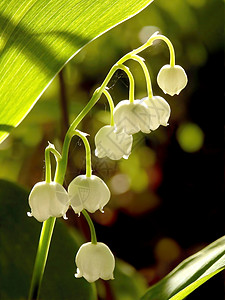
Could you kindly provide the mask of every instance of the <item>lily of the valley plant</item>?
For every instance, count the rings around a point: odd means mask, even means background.
[[[103,94],[108,101],[111,115],[111,122],[99,130],[95,137],[95,155],[101,158],[106,156],[116,161],[122,158],[128,158],[131,152],[133,139],[132,135],[140,131],[147,134],[161,126],[167,126],[170,115],[170,106],[163,97],[153,95],[150,76],[144,60],[137,54],[153,44],[154,40],[164,40],[168,46],[170,54],[170,64],[163,66],[158,75],[157,80],[158,84],[163,91],[171,95],[178,94],[187,85],[187,77],[183,68],[175,64],[175,54],[173,46],[168,38],[155,32],[145,44],[122,57],[118,62],[114,64],[100,87],[96,89],[88,103],[72,123],[66,134],[61,153],[56,150],[52,143],[47,146],[45,152],[45,160],[46,168],[45,181],[37,183],[33,188],[29,197],[29,204],[32,210],[27,214],[34,217],[40,222],[44,222],[41,237],[43,243],[39,244],[30,291],[30,299],[33,299],[34,290],[40,287],[56,217],[65,217],[70,205],[76,214],[82,213],[86,219],[90,228],[91,241],[82,245],[77,253],[75,261],[77,266],[76,278],[83,277],[89,282],[93,282],[100,278],[106,280],[113,279],[113,273],[115,265],[115,259],[109,248],[104,244],[97,241],[94,225],[88,213],[93,213],[97,210],[103,211],[104,207],[110,199],[110,191],[102,179],[92,174],[91,159],[91,149],[87,138],[87,134],[77,130],[79,124]],[[68,187],[68,191],[62,186],[66,172],[69,148],[71,140],[75,135],[82,139],[86,150],[86,174],[81,174],[74,178]],[[129,98],[119,102],[114,109],[114,103],[106,86],[117,69],[123,70],[129,78]],[[147,91],[147,97],[139,100],[135,99],[134,86],[134,77],[125,62],[131,59],[139,63],[143,70],[146,79]],[[54,155],[57,163],[54,178],[52,180],[50,154]]]

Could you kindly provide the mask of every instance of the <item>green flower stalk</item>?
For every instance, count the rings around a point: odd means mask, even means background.
[[[94,225],[89,215],[86,211],[85,209],[81,211],[83,212],[82,213],[86,220],[89,226],[91,235],[91,243],[93,244],[97,244],[97,239]]]
[[[142,68],[145,76],[147,87],[148,97],[150,100],[153,96],[152,86],[151,81],[150,75],[147,67],[145,63],[144,64],[144,59],[141,57],[135,54],[131,56],[131,60],[132,59],[138,62]]]
[[[86,177],[91,177],[92,173],[91,160],[91,149],[88,141],[86,137],[89,134],[79,131],[80,130],[75,130],[73,133],[73,135],[76,135],[81,138],[83,142],[85,147],[86,157]]]
[[[108,203],[111,194],[107,186],[103,180],[97,176],[92,175],[91,162],[91,151],[89,143],[86,137],[87,134],[75,129],[74,134],[80,137],[84,143],[86,152],[86,175],[80,175],[74,178],[73,181],[69,184],[68,188],[69,202],[75,213],[79,213],[85,209],[92,213],[99,209],[99,210],[103,212],[103,207]]]

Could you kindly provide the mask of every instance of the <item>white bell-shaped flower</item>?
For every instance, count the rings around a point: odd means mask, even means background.
[[[107,125],[107,126],[102,127],[97,133],[95,137],[95,144],[96,146],[95,155],[100,158],[106,157],[106,156],[113,160],[118,160],[122,158],[128,158],[131,152],[133,137],[129,135],[124,132],[118,133],[115,132],[115,128],[116,127]]]
[[[119,102],[115,108],[114,111],[114,120],[116,128],[116,132],[121,133],[119,132],[124,132],[128,134],[133,134],[138,132],[141,131],[145,133],[150,133],[149,121],[149,110],[146,104],[140,100],[136,100],[132,103],[131,104],[129,100],[124,100],[120,102]]]
[[[150,129],[152,130],[156,130],[160,125],[167,126],[171,111],[169,104],[167,103],[165,99],[159,96],[153,96],[151,99],[147,97],[142,99],[147,106],[149,107],[150,113]]]
[[[95,244],[89,242],[82,245],[78,251],[75,260],[77,267],[77,272],[75,275],[76,278],[84,277],[88,282],[94,282],[100,278],[105,280],[114,279],[113,273],[115,266],[115,259],[111,251],[108,246],[103,243],[97,242],[99,243]]]
[[[165,93],[167,93],[172,96],[176,93],[178,95],[183,88],[187,85],[187,80],[188,82],[187,76],[184,70],[181,66],[177,65],[173,66],[168,65],[164,65],[160,70],[157,77],[157,81],[159,86],[163,91]]]
[[[34,216],[38,221],[42,222],[46,220],[50,217],[61,217],[65,215],[69,207],[69,199],[68,194],[64,187],[58,183],[54,182],[48,183],[44,181],[36,184],[31,191],[29,198],[29,204],[31,208],[31,213],[28,213],[29,216]]]
[[[74,211],[79,214],[83,209],[85,209],[93,214],[98,209],[103,212],[103,208],[108,202],[110,198],[110,192],[107,186],[103,180],[95,175],[91,175],[91,177],[87,177],[86,175],[79,175],[69,184],[68,191],[69,196],[70,204]]]

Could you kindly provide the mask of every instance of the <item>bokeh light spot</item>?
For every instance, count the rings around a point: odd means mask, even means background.
[[[162,262],[167,262],[165,263],[171,262],[177,259],[178,259],[181,254],[181,249],[177,242],[171,238],[165,237],[161,239],[160,239],[156,245],[154,250],[157,261]]]
[[[117,174],[111,178],[110,183],[110,188],[112,192],[113,193],[117,195],[122,194],[126,192],[130,189],[130,182],[129,177],[125,174]]]
[[[160,30],[158,27],[154,26],[145,26],[140,30],[139,35],[139,39],[141,43],[145,43],[150,37],[151,35],[157,31],[161,31]]]
[[[177,139],[180,146],[185,152],[195,152],[201,149],[202,146],[204,141],[204,134],[200,127],[197,125],[193,123],[185,123],[187,124],[183,124],[178,128],[177,133]]]

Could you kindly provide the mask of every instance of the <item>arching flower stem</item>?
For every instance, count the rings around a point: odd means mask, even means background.
[[[91,235],[91,241],[93,244],[97,244],[97,239],[94,225],[89,215],[85,209],[84,210],[83,208],[82,213],[84,216],[89,226]]]
[[[134,101],[134,80],[133,76],[128,67],[123,65],[124,64],[118,64],[118,69],[120,69],[124,71],[127,75],[129,79],[130,84],[129,87],[129,99],[130,103],[133,103]]]
[[[62,153],[62,158],[59,163],[59,165],[56,171],[55,181],[62,184],[64,180],[66,170],[68,153],[70,143],[71,139],[71,132],[75,130],[79,124],[91,109],[97,102],[106,89],[107,85],[115,72],[119,69],[123,70],[127,75],[129,79],[130,83],[129,92],[129,99],[131,103],[134,102],[134,80],[133,76],[128,67],[127,67],[122,64],[128,60],[133,59],[138,60],[142,67],[145,74],[147,74],[146,81],[147,79],[148,93],[151,97],[152,91],[149,78],[149,73],[147,73],[147,69],[143,62],[140,62],[141,58],[136,57],[137,54],[152,45],[155,40],[161,40],[165,41],[168,46],[170,53],[170,65],[173,66],[175,65],[175,53],[174,48],[171,42],[166,36],[160,35],[156,32],[151,36],[145,44],[123,56],[118,62],[113,65],[102,84],[98,89],[94,92],[92,97],[88,103],[72,123],[65,137]]]
[[[102,94],[105,90],[109,82],[116,70],[121,69],[127,74],[130,81],[129,99],[131,103],[134,102],[134,80],[133,76],[128,67],[125,66],[121,64],[116,63],[110,70],[108,74],[102,84],[99,88],[95,90],[92,97],[85,107],[84,108],[75,119],[70,126],[66,134],[63,145],[62,154],[62,159],[59,161],[58,166],[56,169],[55,177],[55,181],[61,184],[63,184],[67,166],[69,148],[72,136],[73,136],[73,132],[77,127],[79,124],[100,98]]]
[[[48,145],[45,150],[45,181],[48,183],[50,183],[52,179],[51,176],[51,168],[50,153],[50,148]]]
[[[52,181],[51,171],[51,168],[50,153],[54,154],[56,161],[57,165],[61,158],[61,154],[56,150],[54,145],[49,142],[49,145],[46,147],[45,152],[45,166],[46,170],[45,175],[45,180],[48,184],[49,183]]]
[[[114,107],[114,103],[112,98],[110,94],[107,90],[106,88],[103,92],[107,99],[109,104],[110,110],[110,125],[113,126],[114,126],[114,119],[113,115]]]
[[[147,67],[145,63],[144,64],[144,59],[141,57],[137,55],[132,55],[132,57],[131,58],[139,63],[143,70],[146,80],[148,96],[149,99],[152,99],[153,95],[151,80],[149,72]]]
[[[170,63],[171,67],[174,67],[175,65],[175,51],[172,43],[171,42],[166,36],[162,35],[157,35],[153,37],[148,40],[151,40],[151,44],[156,40],[163,40],[167,45],[169,49],[170,53]]]
[[[118,64],[123,64],[126,60],[131,59],[132,59],[132,56],[137,54],[141,52],[147,48],[152,45],[155,40],[163,40],[167,45],[169,49],[170,53],[170,63],[171,67],[175,66],[175,51],[173,46],[171,42],[166,36],[158,34],[158,32],[155,32],[147,41],[146,43],[122,57],[118,62]]]
[[[86,137],[87,134],[82,132],[78,130],[75,130],[74,133],[74,135],[76,135],[81,138],[84,144],[86,153],[86,175],[87,177],[91,177],[92,173],[91,162],[91,150],[90,145],[87,138]]]

